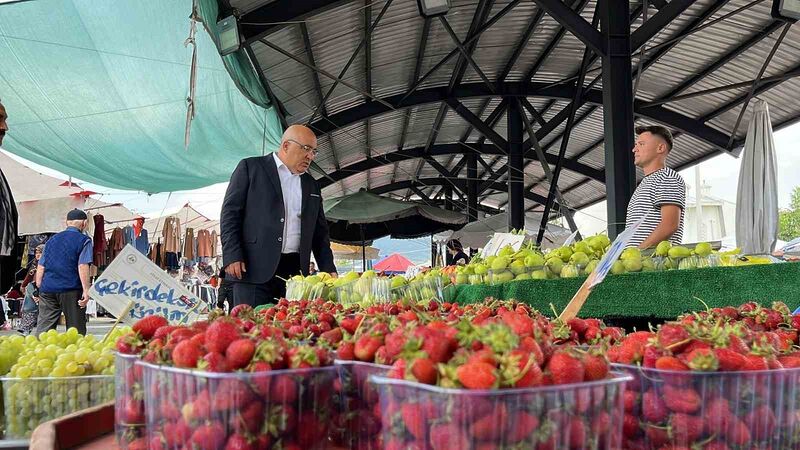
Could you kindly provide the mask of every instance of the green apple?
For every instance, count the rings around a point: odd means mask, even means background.
[[[593,272],[596,268],[600,261],[596,259],[592,259],[583,269],[583,275],[587,276]]]
[[[579,271],[577,267],[573,264],[567,264],[562,267],[560,274],[560,278],[573,278],[579,276]]]
[[[588,264],[590,260],[589,256],[585,253],[580,251],[572,254],[570,258],[570,263],[575,265],[579,267],[584,267]]]
[[[564,264],[562,260],[558,257],[552,257],[545,262],[545,266],[550,270],[550,272],[556,275],[559,275],[562,269]]]
[[[641,252],[639,248],[635,247],[629,247],[624,249],[619,259],[625,260],[630,259],[641,259]]]
[[[624,265],[623,262],[618,260],[612,265],[611,272],[612,274],[617,275],[626,273],[626,270]]]
[[[455,283],[458,285],[466,284],[469,283],[469,277],[467,274],[461,273],[456,275],[455,279]]]
[[[687,248],[683,246],[672,246],[668,252],[668,256],[673,259],[689,257],[691,255],[691,251]]]
[[[586,241],[578,241],[573,245],[573,249],[574,253],[581,252],[587,254],[591,254],[595,252],[593,250]]]
[[[709,256],[712,252],[712,248],[710,244],[711,243],[703,242],[702,243],[698,243],[695,247],[695,254],[696,254],[701,257],[705,257]]]
[[[643,264],[641,258],[631,258],[622,260],[626,272],[638,272],[642,270]]]
[[[495,259],[491,265],[491,269],[494,271],[501,271],[505,270],[508,266],[509,262],[508,258],[504,256],[499,256],[499,257]]]
[[[398,288],[407,284],[407,279],[404,277],[400,275],[396,276],[394,276],[391,281],[391,288],[394,289]]]
[[[510,281],[514,279],[514,275],[512,272],[508,271],[504,271],[493,275],[493,282],[496,283],[502,283]]]
[[[672,244],[668,241],[661,241],[657,246],[655,251],[655,255],[658,256],[668,256],[669,251],[672,246]]]
[[[548,279],[547,271],[543,270],[536,270],[531,275],[533,279],[538,280],[544,280]]]
[[[507,245],[501,249],[498,253],[498,257],[509,257],[514,254],[514,250],[513,249],[510,245]]]
[[[597,252],[603,252],[606,247],[610,245],[611,241],[606,235],[599,234],[590,238],[591,240],[588,244]]]
[[[563,246],[556,250],[556,251],[561,259],[564,263],[569,262],[570,257],[572,256],[573,252],[571,248],[566,246]]]
[[[479,275],[485,275],[488,271],[488,267],[484,264],[477,264],[474,268],[474,274]]]
[[[516,260],[511,263],[508,267],[508,268],[514,275],[518,275],[522,274],[526,272],[526,268],[524,262],[521,260]]]
[[[517,275],[516,274],[515,280],[529,280],[531,279],[531,275],[527,273],[521,273]]]
[[[545,262],[544,258],[541,254],[537,253],[533,253],[525,258],[524,264],[527,268],[542,267]]]

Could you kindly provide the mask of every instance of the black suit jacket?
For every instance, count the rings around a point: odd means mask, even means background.
[[[255,157],[242,160],[233,172],[222,206],[220,222],[224,264],[240,261],[246,262],[246,270],[241,281],[253,283],[265,283],[275,276],[281,253],[285,210],[280,180],[273,154],[262,157]],[[330,245],[328,227],[324,213],[320,188],[312,176],[307,173],[301,175],[302,198],[300,250],[301,270],[304,275],[308,272],[311,252],[313,251],[319,270],[327,272],[336,272]]]

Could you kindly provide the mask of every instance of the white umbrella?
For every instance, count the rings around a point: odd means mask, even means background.
[[[434,240],[441,242],[445,242],[450,239],[458,239],[465,248],[481,248],[486,245],[495,232],[508,232],[508,213],[501,213],[468,224],[461,229],[453,232],[448,231],[435,235]],[[571,233],[568,229],[552,224],[548,224],[542,244],[543,248],[559,247]],[[537,234],[541,221],[541,214],[525,214],[525,226],[526,234],[533,236]]]
[[[750,123],[744,147],[738,185],[736,212],[736,237],[737,245],[746,254],[772,253],[777,239],[778,224],[777,171],[774,139],[767,103],[759,99],[755,106],[754,113]]]

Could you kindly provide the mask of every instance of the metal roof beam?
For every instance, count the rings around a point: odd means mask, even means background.
[[[696,0],[671,0],[652,17],[631,33],[630,40],[630,48],[634,51],[643,45],[672,22],[678,16],[691,6]]]
[[[560,0],[533,0],[537,5],[545,11],[585,44],[586,46],[599,55],[606,55],[606,49],[600,32],[578,14]]]
[[[531,80],[536,74],[541,67],[548,59],[553,50],[558,46],[566,32],[567,28],[562,24],[552,39],[548,43],[526,74],[523,80]],[[578,0],[572,3],[572,7],[579,15],[588,3],[588,0]]]
[[[544,10],[539,7],[532,17],[520,40],[517,43],[511,57],[509,59],[498,77],[498,81],[503,81],[508,76],[521,55],[536,28],[537,28],[544,15]]]
[[[356,162],[344,167],[337,171],[329,174],[330,179],[319,180],[320,186],[324,188],[349,177],[368,170],[391,164],[413,159],[424,158],[426,155],[424,147],[415,147],[391,152]],[[602,169],[596,169],[586,165],[565,160],[563,164],[565,168],[604,183],[606,178]],[[429,149],[427,156],[431,157],[443,155],[464,154],[466,149],[459,143],[439,144]],[[479,154],[490,155],[504,154],[504,150],[490,144],[484,144],[480,146],[475,146],[474,151]],[[546,155],[548,163],[555,164],[557,155]],[[458,175],[450,172],[450,175]]]
[[[461,83],[467,68],[465,58],[470,65],[477,66],[471,56],[474,52],[478,44],[478,38],[468,45],[463,45],[464,48],[458,48],[462,53],[457,60],[454,71],[455,76],[451,79],[450,88]],[[479,0],[473,19],[467,34],[468,36],[472,34],[487,20],[495,1],[496,0]],[[462,45],[455,34],[444,16],[440,16],[440,20],[453,41],[458,46]],[[480,69],[476,69],[476,73],[485,77]]]
[[[440,21],[464,58],[492,92],[495,89],[492,83],[472,57],[472,53],[474,49],[474,45],[470,51],[461,43],[451,26],[444,16],[439,16]],[[459,75],[463,76],[463,74],[456,71],[451,79],[450,86],[451,90],[455,85],[459,84]]]
[[[451,108],[468,123],[474,127],[494,144],[503,148],[507,148],[508,142],[501,136],[490,126],[479,118],[458,100],[452,97],[445,100],[447,104]]]
[[[241,16],[238,21],[242,38],[247,46],[259,40],[289,23],[294,23],[310,16],[351,1],[352,0],[277,0],[265,4]]]
[[[320,135],[336,128],[345,127],[353,123],[400,108],[407,108],[418,105],[445,101],[449,98],[461,99],[490,97],[494,95],[481,83],[472,83],[459,85],[449,97],[445,87],[429,88],[416,92],[404,102],[400,104],[403,93],[376,101],[365,103],[332,115],[330,119],[336,126],[327,121],[316,121],[312,126]],[[701,121],[661,107],[643,107],[644,101],[638,100],[634,102],[634,114],[688,133],[723,151],[728,141],[728,135],[705,124]],[[547,85],[543,83],[506,83],[498,83],[498,96],[509,97],[538,97],[565,100],[571,100],[574,93],[573,87],[560,85]],[[583,94],[585,103],[597,105],[602,104],[602,90],[591,89]],[[548,133],[559,125],[555,124],[551,127],[542,127],[537,132],[537,137],[541,138],[539,133],[544,131]],[[548,125],[561,115],[561,121],[566,120],[567,111],[561,111]],[[764,89],[767,84],[763,84],[757,91]],[[530,148],[530,139],[526,144],[526,148]]]

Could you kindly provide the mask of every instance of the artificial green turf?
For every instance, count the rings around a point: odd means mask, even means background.
[[[751,300],[764,304],[779,300],[784,301],[793,311],[800,303],[800,263],[784,263],[779,264],[680,270],[610,275],[590,295],[580,313],[580,317],[622,317],[672,319],[685,312],[705,309],[701,302],[693,298],[698,297],[711,307],[738,305]],[[480,301],[489,296],[504,299],[516,299],[529,304],[541,311],[552,315],[551,302],[559,313],[566,305],[583,282],[583,278],[568,279],[515,281],[493,286],[457,286],[455,301],[462,304]]]

